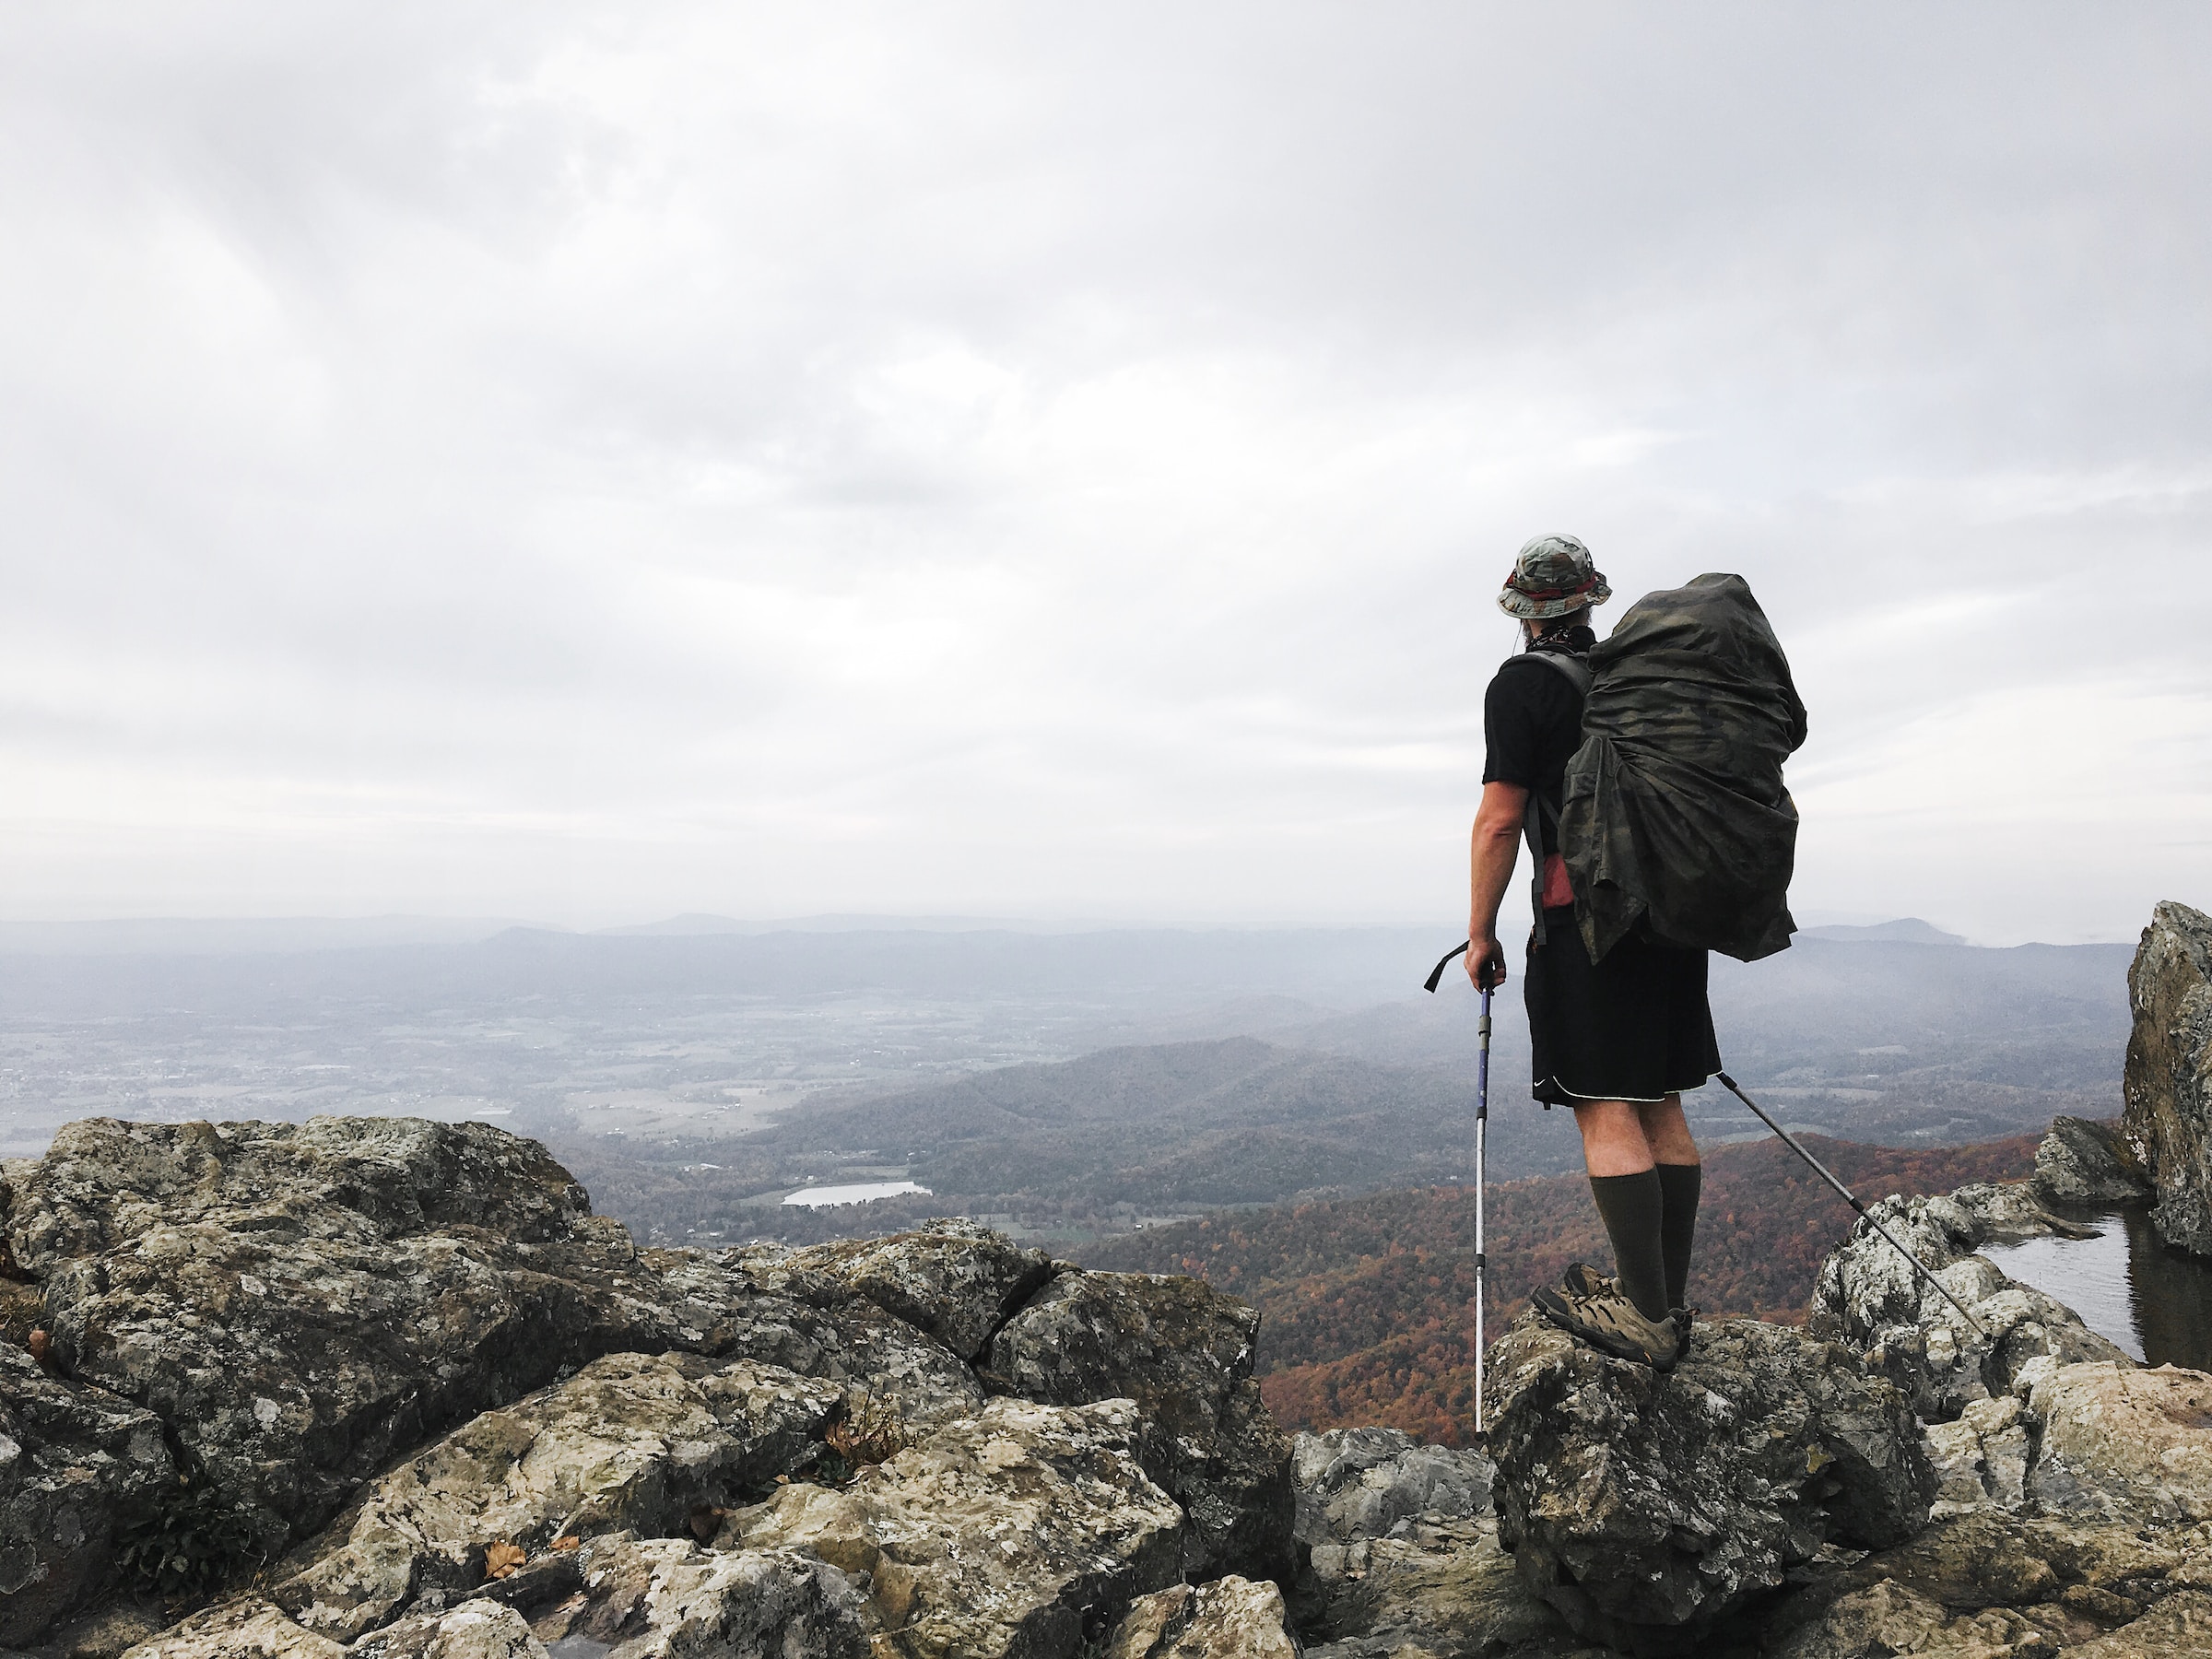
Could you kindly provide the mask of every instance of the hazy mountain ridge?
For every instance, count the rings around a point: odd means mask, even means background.
[[[1416,990],[1441,941],[1419,930],[1047,934],[884,932],[609,937],[523,929],[471,943],[218,956],[0,956],[0,1152],[30,1153],[66,1118],[299,1118],[319,1112],[486,1118],[553,1140],[634,1195],[640,1228],[677,1238],[760,1225],[743,1200],[854,1168],[927,1158],[912,1173],[954,1202],[1084,1231],[1117,1204],[1150,1214],[1465,1176],[1475,1066],[1475,995],[1460,976],[1429,997]],[[1978,1140],[2114,1110],[2126,1028],[2124,946],[1977,947],[1811,939],[1758,965],[1713,960],[1713,1006],[1729,1065],[1789,1121],[1850,1138],[1925,1144]],[[1561,1169],[1572,1130],[1528,1104],[1526,1037],[1515,982],[1500,995],[1492,1075],[1500,1177]],[[1688,1100],[1693,1124],[1708,1139],[1758,1133],[1735,1103],[1711,1088]],[[1253,1042],[1223,1051],[1218,1076],[1178,1046]]]

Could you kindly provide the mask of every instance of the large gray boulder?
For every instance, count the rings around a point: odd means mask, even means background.
[[[2038,1197],[2053,1204],[2090,1206],[2145,1201],[2154,1195],[2153,1185],[2118,1124],[2060,1115],[2038,1147],[2032,1186]]]
[[[838,1488],[794,1480],[764,1503],[732,1513],[713,1543],[718,1550],[794,1550],[821,1559],[868,1586],[864,1614],[870,1634],[886,1636],[888,1652],[971,1659],[1072,1659],[1108,1636],[1135,1599],[1174,1583],[1181,1576],[1185,1518],[1177,1504],[1147,1477],[1137,1456],[1144,1419],[1126,1399],[1068,1408],[996,1398],[975,1418],[951,1423]]]
[[[553,1545],[626,1530],[651,1536],[719,1528],[722,1512],[758,1500],[777,1477],[804,1470],[819,1453],[821,1432],[843,1404],[838,1384],[804,1379],[781,1368],[681,1355],[622,1355],[595,1360],[575,1377],[512,1406],[485,1412],[375,1481],[336,1529],[300,1551],[266,1594],[305,1628],[347,1641],[390,1623],[423,1594],[471,1591],[486,1583],[488,1551],[502,1544],[534,1556]]]
[[[1874,1549],[1904,1540],[1924,1524],[1937,1483],[1903,1397],[1849,1350],[1782,1326],[1745,1319],[1699,1326],[1692,1356],[1668,1376],[1600,1354],[1529,1314],[1523,1316],[1493,1352],[1495,1416],[1489,1436],[1501,1541],[1512,1550],[1524,1582],[1583,1635],[1621,1645],[1691,1647],[1718,1622],[1781,1585],[1830,1542]]]
[[[2152,1221],[2168,1243],[2201,1255],[2212,1255],[2212,916],[2171,901],[2158,903],[2128,972],[2133,1023],[2126,1051],[2123,1134],[2150,1178],[2158,1200]]]
[[[1229,1571],[1282,1582],[1293,1569],[1290,1543],[1293,1516],[1289,1441],[1275,1425],[1252,1374],[1259,1313],[1194,1277],[1070,1271],[1052,1281],[999,1331],[989,1346],[984,1371],[994,1385],[1026,1398],[1067,1406],[1119,1398],[1135,1401],[1145,1424],[1139,1453],[1146,1470],[1190,1513],[1188,1571],[1196,1578]]]
[[[38,1277],[60,1368],[158,1414],[252,1532],[258,1550],[269,1554],[327,1520],[357,1483],[437,1431],[607,1351],[667,1347],[671,1336],[655,1286],[618,1224],[591,1217],[584,1194],[538,1145],[482,1125],[369,1119],[314,1119],[304,1124],[132,1124],[101,1118],[65,1126],[40,1162],[13,1181],[5,1228],[18,1260]]]
[[[2020,1391],[2034,1375],[2055,1366],[2088,1361],[2129,1362],[2122,1349],[2088,1328],[2074,1311],[2040,1291],[2013,1281],[1977,1252],[1989,1244],[2056,1234],[2077,1236],[2084,1230],[2044,1210],[2025,1183],[1981,1183],[1938,1197],[1888,1197],[1868,1211],[1972,1313],[1979,1331],[1864,1218],[1823,1264],[1809,1311],[1808,1333],[1849,1347],[1901,1390],[1918,1416],[1933,1423],[1953,1420],[1971,1403]]]
[[[47,1374],[24,1348],[0,1341],[0,1647],[26,1644],[93,1595],[112,1588],[118,1572],[113,1551],[117,1533],[133,1521],[152,1517],[159,1502],[177,1491],[176,1471],[157,1418],[100,1389]]]

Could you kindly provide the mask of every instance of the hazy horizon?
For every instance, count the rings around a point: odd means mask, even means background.
[[[481,915],[457,911],[438,915],[398,912],[108,916],[0,916],[0,952],[41,953],[45,937],[57,943],[106,932],[113,936],[112,951],[160,954],[162,930],[236,930],[244,938],[258,931],[312,935],[316,929],[329,929],[334,943],[348,935],[406,937],[415,942],[469,942],[511,927],[592,936],[679,936],[693,932],[761,934],[781,931],[999,931],[1048,934],[1099,932],[1430,932],[1441,935],[1451,929],[1432,919],[1385,918],[1349,922],[1290,918],[1259,921],[1155,916],[1098,917],[1032,915],[963,916],[912,912],[831,912],[777,917],[739,917],[693,911],[643,920],[556,920],[540,917]],[[1862,929],[1902,923],[1923,923],[1973,947],[2005,947],[1954,933],[1937,919],[1868,912],[1796,912],[1799,934],[1835,928]],[[2149,922],[2147,917],[2103,936],[2065,941],[2029,939],[2006,944],[2127,943]],[[312,944],[283,946],[285,949],[317,948]]]

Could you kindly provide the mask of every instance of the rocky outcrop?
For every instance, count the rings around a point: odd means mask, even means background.
[[[1251,1377],[1255,1314],[1196,1281],[1081,1274],[966,1220],[813,1250],[637,1251],[541,1147],[486,1126],[353,1119],[291,1124],[73,1124],[42,1159],[10,1163],[0,1194],[0,1269],[10,1273],[9,1329],[34,1317],[53,1332],[51,1376],[19,1349],[0,1347],[12,1383],[0,1401],[0,1641],[34,1640],[109,1580],[118,1532],[174,1501],[180,1467],[231,1543],[202,1570],[259,1585],[161,1637],[180,1653],[529,1653],[552,1608],[571,1606],[579,1641],[665,1626],[671,1653],[695,1641],[658,1611],[667,1583],[790,1583],[790,1559],[837,1576],[844,1595],[794,1589],[787,1630],[731,1625],[712,1641],[813,1653],[817,1623],[903,1652],[1065,1653],[1104,1641],[1135,1599],[1235,1567],[1290,1569],[1288,1453]],[[1250,1624],[1216,1597],[1160,1614],[1160,1641]],[[647,1586],[612,1613],[625,1574]]]
[[[538,1146],[487,1127],[371,1119],[314,1119],[305,1124],[132,1124],[96,1119],[63,1129],[47,1156],[13,1186],[6,1227],[18,1261],[42,1279],[43,1308],[62,1370],[155,1412],[269,1553],[325,1522],[357,1484],[437,1430],[606,1352],[668,1347],[667,1322],[624,1230],[590,1214],[584,1194]]]
[[[1956,1419],[1969,1403],[2022,1391],[2041,1371],[2092,1359],[2128,1363],[2123,1350],[2088,1328],[2072,1310],[2029,1287],[2017,1284],[1975,1252],[1989,1244],[2054,1234],[2079,1236],[2085,1230],[2042,1209],[2026,1185],[1983,1183],[1939,1197],[1886,1198],[1868,1211],[1973,1314],[1977,1331],[1940,1292],[1928,1286],[1892,1245],[1864,1218],[1822,1266],[1809,1312],[1808,1332],[1847,1345],[1902,1391],[1916,1415],[1933,1423]]]
[[[531,1556],[553,1545],[625,1530],[650,1535],[716,1530],[726,1509],[758,1500],[776,1480],[809,1466],[822,1451],[821,1431],[843,1406],[840,1387],[747,1360],[725,1362],[692,1356],[620,1356],[597,1360],[569,1381],[510,1406],[486,1412],[377,1480],[341,1526],[300,1553],[307,1559],[276,1582],[269,1596],[304,1627],[347,1641],[384,1626],[424,1594],[470,1592],[487,1582],[488,1551],[504,1546]]]
[[[1525,1318],[1494,1348],[1488,1455],[1363,1428],[1284,1440],[1258,1399],[1252,1310],[1193,1279],[1077,1271],[965,1221],[812,1250],[634,1251],[538,1149],[488,1129],[352,1121],[288,1125],[79,1126],[51,1159],[6,1170],[6,1255],[41,1277],[1,1296],[9,1331],[34,1314],[60,1335],[44,1367],[0,1337],[0,1646],[39,1644],[40,1659],[110,1659],[147,1629],[151,1599],[48,1626],[116,1566],[116,1547],[214,1519],[259,1528],[219,1600],[132,1649],[137,1659],[1548,1659],[1704,1649],[1810,1658],[1906,1653],[2196,1653],[2212,1618],[2212,1378],[2132,1366],[2061,1305],[2007,1279],[1977,1253],[1985,1243],[2068,1230],[2053,1181],[1884,1204],[1878,1211],[1988,1328],[1978,1335],[1863,1225],[1824,1269],[1810,1335],[1745,1320],[1700,1325],[1693,1354],[1668,1377],[1605,1358]],[[2088,1171],[2095,1127],[2061,1129],[2066,1170]]]
[[[2152,1221],[2167,1242],[2195,1253],[2212,1256],[2212,916],[2171,901],[2158,904],[2128,972],[2133,1023],[2126,1051],[2123,1133],[2152,1182],[2157,1200]]]
[[[1170,1586],[1182,1576],[1183,1511],[1147,1477],[1136,1456],[1145,1418],[1126,1399],[1071,1407],[998,1398],[972,1419],[948,1425],[838,1489],[794,1482],[768,1501],[731,1515],[713,1542],[722,1550],[800,1550],[867,1583],[866,1625],[902,1653],[976,1659],[1066,1653],[1105,1638],[1137,1597]]]
[[[1490,1512],[1493,1465],[1479,1453],[1418,1444],[1405,1432],[1373,1426],[1297,1436],[1291,1467],[1295,1491],[1294,1536],[1311,1552],[1408,1533],[1418,1521],[1466,1520]]]
[[[2036,1195],[2044,1202],[2062,1205],[2090,1206],[2147,1201],[2155,1194],[2152,1182],[2117,1124],[2060,1115],[2039,1146],[2031,1185]]]
[[[1072,1406],[1121,1397],[1136,1401],[1146,1423],[1139,1455],[1147,1472],[1190,1512],[1187,1569],[1196,1577],[1230,1571],[1278,1580],[1288,1574],[1292,1508],[1288,1443],[1267,1413],[1252,1373],[1259,1315],[1248,1306],[1194,1278],[1135,1274],[1071,1272],[1053,1281],[999,1331],[987,1350],[986,1373],[994,1385],[1030,1399]]]
[[[1297,1436],[1293,1458],[1299,1539],[1309,1559],[1294,1600],[1299,1623],[1308,1638],[1308,1659],[1494,1659],[1504,1653],[1536,1659],[1583,1647],[1555,1612],[1531,1592],[1499,1543],[1490,1500],[1492,1465],[1480,1453],[1418,1444],[1397,1430],[1362,1428]]]
[[[1496,1461],[1500,1541],[1512,1548],[1524,1581],[1583,1636],[1653,1647],[1673,1631],[1685,1650],[1724,1618],[1774,1590],[1830,1541],[1871,1549],[1900,1542],[1923,1526],[1937,1485],[1904,1398],[1847,1348],[1747,1319],[1700,1326],[1691,1357],[1668,1376],[1601,1355],[1529,1314],[1517,1322],[1493,1355],[1496,1394],[1488,1447]]]
[[[978,1361],[993,1335],[1060,1269],[1044,1252],[1020,1247],[1006,1238],[970,1220],[946,1219],[896,1238],[841,1241],[794,1251],[782,1257],[779,1267],[793,1278],[815,1273],[863,1297],[895,1318],[932,1336],[964,1361]]]
[[[984,1391],[971,1369],[950,1350],[825,1272],[791,1262],[794,1253],[772,1245],[715,1253],[691,1250],[643,1252],[640,1260],[652,1273],[671,1332],[670,1346],[714,1357],[743,1356],[842,1384],[851,1406],[885,1405],[909,1425],[930,1426],[972,1416],[983,1404]],[[940,1234],[927,1230],[875,1241],[886,1251],[913,1245],[927,1255],[936,1253]]]
[[[23,1348],[0,1342],[0,1647],[27,1642],[114,1579],[114,1537],[130,1522],[147,1516],[177,1488],[175,1468],[158,1418],[102,1390],[48,1375]]]
[[[1105,1646],[1104,1659],[1299,1659],[1300,1647],[1287,1627],[1284,1602],[1275,1583],[1231,1575],[1200,1585],[1178,1584],[1137,1600]]]

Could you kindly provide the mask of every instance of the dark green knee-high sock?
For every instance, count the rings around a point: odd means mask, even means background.
[[[1701,1167],[1697,1164],[1683,1165],[1662,1163],[1655,1166],[1664,1199],[1661,1238],[1667,1295],[1672,1307],[1687,1307],[1687,1288],[1701,1183]]]
[[[1662,1227],[1665,1206],[1660,1177],[1654,1170],[1631,1175],[1591,1177],[1593,1194],[1613,1246],[1619,1288],[1646,1319],[1664,1320],[1668,1314]]]

